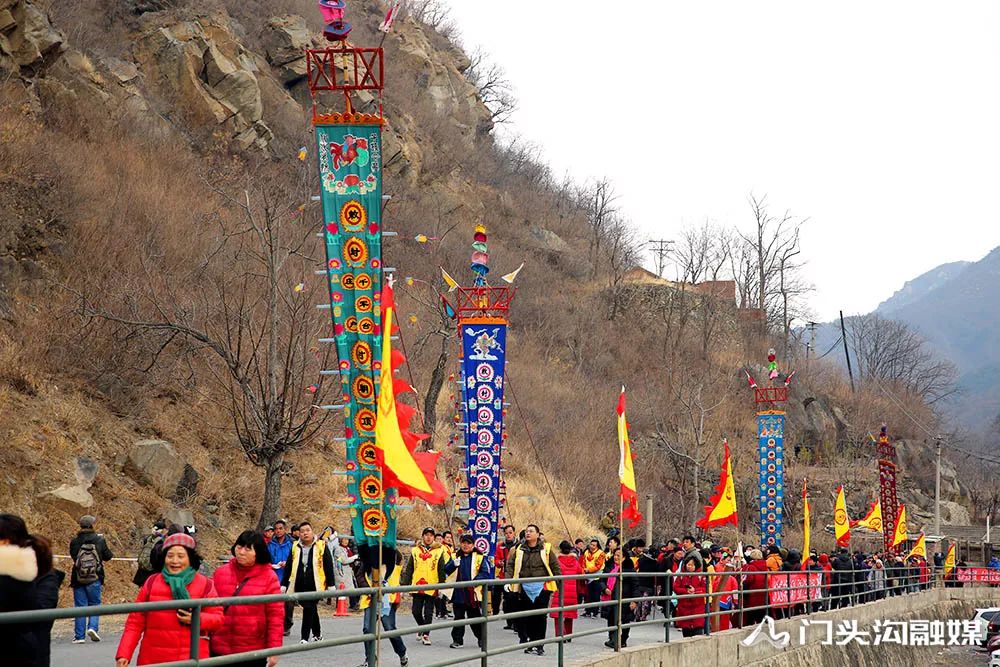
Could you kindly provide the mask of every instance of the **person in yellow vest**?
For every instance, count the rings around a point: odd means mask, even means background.
[[[296,593],[325,590],[334,583],[334,568],[331,554],[323,540],[317,540],[310,523],[306,521],[299,524],[300,538],[292,546],[289,564],[286,568],[282,583],[282,592],[289,590]],[[311,633],[314,641],[322,641],[320,621],[317,608],[318,600],[299,601],[303,611],[301,635],[301,643],[308,643]]]
[[[400,579],[402,586],[433,584],[439,584],[445,580],[444,566],[446,561],[443,547],[435,542],[435,529],[428,527],[423,530],[420,543],[413,547],[410,557],[406,559]],[[412,614],[418,626],[426,626],[432,623],[437,590],[428,590],[413,593]],[[417,636],[420,642],[425,645],[430,645],[429,632],[419,632]]]
[[[525,528],[524,541],[509,554],[506,569],[512,579],[540,577],[552,577],[560,575],[561,571],[557,556],[549,544],[540,540],[540,531],[536,525],[530,524]],[[539,610],[538,614],[519,619],[516,624],[521,644],[544,639],[546,632],[546,614],[552,593],[558,589],[555,579],[543,582],[522,583],[509,583],[509,590],[517,595],[515,611]],[[540,656],[544,654],[544,646],[540,646],[526,648],[524,653],[534,653]]]
[[[402,593],[384,593],[379,610],[372,608],[371,596],[361,596],[360,607],[364,611],[363,634],[374,633],[376,612],[380,618],[382,628],[387,631],[396,630],[396,613],[401,602]],[[382,552],[382,571],[388,574],[383,579],[383,586],[392,587],[400,586],[402,567],[402,555],[395,549],[386,546]],[[400,667],[406,667],[409,663],[406,647],[401,637],[391,637],[389,640],[400,661]],[[377,659],[375,640],[364,641],[365,661],[360,667],[376,667]],[[375,587],[373,575],[378,569],[378,563],[369,563],[362,557],[366,586]],[[374,556],[377,560],[377,549],[374,549]],[[365,556],[373,557],[366,551]]]
[[[442,587],[438,592],[438,597],[436,602],[435,615],[437,618],[444,619],[450,618],[451,614],[448,610],[448,603],[451,598],[453,590],[451,587]],[[444,557],[446,564],[454,558],[456,554],[454,543],[453,533],[446,529],[441,535],[441,545],[445,552]],[[446,581],[450,583],[454,582],[456,575],[453,573],[447,577]]]
[[[473,537],[469,534],[461,535],[459,551],[445,566],[445,573],[457,575],[454,581],[461,582],[492,579],[492,567],[484,555],[475,550]],[[453,588],[452,599],[455,621],[482,617],[482,603],[483,595],[481,587]],[[465,626],[452,627],[452,643],[449,648],[460,648],[464,645]],[[473,624],[471,629],[481,648],[483,628],[482,624]]]
[[[598,602],[605,585],[601,579],[593,577],[603,572],[607,556],[602,549],[598,539],[592,538],[580,561],[584,571],[587,576],[587,602]],[[591,608],[584,611],[584,617],[598,617],[600,612],[599,608]]]

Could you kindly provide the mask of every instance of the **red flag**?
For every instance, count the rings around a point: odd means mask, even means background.
[[[398,12],[402,0],[395,0],[390,6],[384,20],[377,29],[382,32],[387,33],[391,30],[394,21]]]

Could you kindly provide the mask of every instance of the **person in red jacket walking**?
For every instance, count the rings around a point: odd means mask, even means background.
[[[688,637],[706,634],[706,607],[707,577],[698,571],[697,561],[693,558],[689,558],[684,561],[683,568],[684,575],[675,577],[673,585],[674,592],[680,596],[691,596],[679,598],[677,606],[675,626],[681,628],[683,637]],[[684,617],[701,616],[693,618]]]
[[[583,569],[580,564],[579,558],[573,551],[573,546],[566,539],[560,543],[560,553],[558,560],[562,575],[584,575]],[[551,607],[580,605],[580,591],[582,580],[571,579],[561,581],[562,601],[560,606],[560,597],[558,593],[552,596]],[[555,636],[569,635],[573,633],[573,620],[579,617],[577,610],[563,611],[563,627],[559,628],[559,612],[550,612],[550,616],[554,621]]]
[[[146,665],[190,659],[192,610],[183,608],[130,613],[116,653],[116,667],[127,667],[141,639],[137,664]],[[211,580],[197,572],[201,559],[197,552],[194,536],[178,532],[164,539],[163,548],[165,566],[162,571],[150,577],[140,590],[135,602],[147,602],[218,597]],[[201,636],[199,647],[199,658],[209,658],[209,644],[207,636],[222,625],[224,617],[222,607],[209,606],[201,608],[200,621]]]
[[[210,648],[212,656],[230,655],[269,648],[281,647],[283,638],[284,605],[281,601],[266,604],[232,605],[224,608],[224,623],[212,636]],[[272,572],[270,555],[264,537],[255,531],[247,530],[239,535],[232,548],[233,559],[215,571],[212,579],[219,597],[228,597],[280,594],[280,584]],[[274,667],[278,661],[278,655],[264,659],[250,660],[238,663],[238,667]]]

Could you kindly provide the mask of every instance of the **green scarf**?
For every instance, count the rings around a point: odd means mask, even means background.
[[[190,595],[186,587],[193,581],[196,574],[195,570],[189,566],[183,570],[175,574],[171,574],[165,567],[162,571],[162,576],[170,588],[173,599],[177,600],[184,599],[190,599]]]

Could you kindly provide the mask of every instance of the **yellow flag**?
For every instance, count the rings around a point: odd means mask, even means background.
[[[804,480],[803,487],[803,511],[804,533],[803,559],[808,558],[810,551],[811,521],[811,509],[807,489],[807,480]]]
[[[712,527],[729,523],[738,527],[738,517],[734,483],[728,441],[724,439],[724,458],[719,483],[716,489],[716,493],[709,499],[709,505],[705,505],[705,515],[695,524],[705,530]]]
[[[949,548],[944,561],[944,576],[947,577],[951,571],[955,570],[956,564],[956,543],[953,541]]]
[[[926,549],[925,536],[924,532],[921,532],[915,545],[907,555],[905,560],[909,560],[912,556],[918,556],[926,561]]]
[[[905,505],[901,505],[895,528],[893,540],[891,546],[893,548],[902,543],[907,539],[907,526]]]
[[[630,520],[630,528],[634,528],[643,517],[638,509],[638,498],[626,416],[626,405],[625,388],[623,385],[616,410],[617,414],[617,427],[620,456],[619,474],[620,484],[620,493],[623,509],[622,518]]]
[[[849,546],[850,540],[850,525],[848,520],[845,495],[842,485],[838,487],[834,515],[834,522],[837,546],[844,547]]]
[[[860,526],[879,533],[883,533],[883,521],[880,500],[876,501],[866,516],[854,525]]]
[[[443,267],[439,267],[441,272],[442,278],[448,287],[449,292],[455,291],[459,286],[458,282],[449,274],[445,271]]]
[[[391,284],[385,284],[380,301],[383,309],[383,340],[377,404],[378,410],[375,427],[375,446],[376,460],[382,471],[384,489],[396,488],[401,497],[420,498],[431,504],[439,504],[445,501],[446,492],[441,482],[436,478],[435,469],[439,453],[414,451],[418,441],[427,436],[417,436],[409,432],[408,427],[413,408],[402,403],[397,405],[393,374],[394,369],[391,337],[393,326],[394,302]]]

